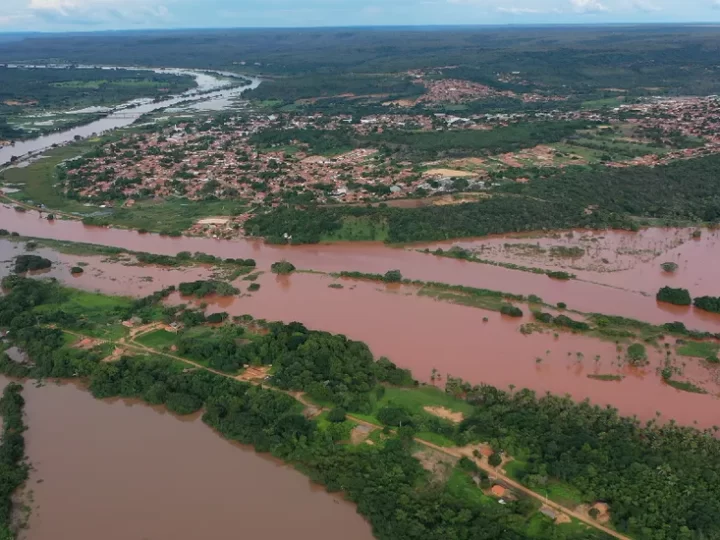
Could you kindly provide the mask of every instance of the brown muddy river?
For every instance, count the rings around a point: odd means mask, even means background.
[[[650,420],[660,411],[662,419],[674,419],[682,424],[715,425],[719,416],[720,369],[695,358],[673,355],[673,364],[681,371],[676,378],[690,381],[709,392],[703,395],[680,391],[664,383],[660,375],[665,351],[648,346],[650,365],[633,369],[626,364],[624,350],[618,351],[614,343],[568,332],[520,334],[520,324],[532,321],[528,313],[522,320],[508,319],[495,312],[441,302],[416,295],[415,289],[360,281],[342,281],[344,289],[328,288],[333,279],[323,275],[298,273],[281,278],[267,272],[259,278],[260,291],[247,295],[248,282],[240,279],[234,283],[246,294],[240,297],[211,300],[210,310],[227,311],[233,315],[248,314],[270,320],[299,321],[311,328],[345,334],[352,339],[366,342],[376,356],[385,355],[402,367],[411,369],[417,379],[428,382],[432,369],[476,383],[488,383],[505,389],[510,385],[530,388],[539,392],[567,393],[576,399],[616,407],[623,414]],[[697,310],[655,303],[654,298],[584,282],[557,283],[544,276],[377,246],[313,246],[305,248],[272,248],[261,244],[181,238],[183,248],[210,251],[207,246],[228,249],[232,246],[257,249],[258,253],[231,251],[226,256],[255,256],[261,268],[281,258],[281,253],[300,253],[306,260],[307,266],[332,259],[334,265],[343,259],[340,254],[347,251],[347,269],[378,263],[357,253],[399,257],[382,263],[382,268],[394,267],[407,257],[419,257],[418,272],[426,271],[425,265],[440,268],[463,268],[471,278],[473,271],[498,271],[507,276],[537,279],[549,286],[583,285],[602,293],[599,299],[612,292],[623,295],[630,308],[645,300],[654,306],[650,313],[661,314],[660,320],[677,320],[690,316],[708,330],[720,331],[719,316]],[[130,266],[104,261],[102,257],[78,257],[41,249],[36,252],[60,263],[47,274],[79,288],[117,294],[144,295],[162,287],[208,276],[208,268],[170,269],[148,266]],[[7,260],[23,250],[14,243],[0,239],[0,260]],[[132,232],[108,229],[89,229],[92,234],[97,232],[145,241],[150,239]],[[81,260],[89,265],[80,277],[71,276],[68,269]],[[623,381],[600,381],[587,375],[623,375]],[[134,245],[134,249],[166,248],[173,239],[148,246]],[[572,306],[582,299],[571,295],[563,297]],[[50,226],[67,225],[88,229],[75,222],[63,222]],[[517,292],[512,281],[501,288]],[[193,301],[176,297],[170,301]]]
[[[332,272],[351,270],[373,273],[383,273],[390,269],[399,269],[408,278],[472,286],[527,295],[536,294],[549,303],[566,302],[571,308],[586,312],[597,312],[624,316],[655,323],[683,321],[689,328],[720,332],[720,319],[691,308],[678,308],[656,302],[653,294],[647,296],[635,291],[653,291],[661,285],[688,286],[693,294],[720,294],[720,290],[714,290],[715,281],[710,275],[720,256],[716,245],[717,237],[706,233],[684,253],[684,265],[694,273],[679,272],[675,275],[663,275],[656,263],[638,266],[626,280],[621,276],[604,281],[608,274],[600,272],[589,272],[581,276],[588,281],[572,280],[564,282],[550,279],[546,276],[499,267],[437,257],[416,252],[412,249],[392,248],[376,243],[299,246],[268,246],[257,240],[220,240],[205,238],[161,238],[155,235],[144,235],[128,230],[84,226],[81,222],[58,220],[51,222],[39,219],[36,212],[18,213],[2,205],[0,209],[0,227],[25,235],[114,246],[132,250],[174,255],[181,251],[200,251],[223,257],[255,258],[260,267],[265,269],[278,260],[287,259],[298,268]],[[652,229],[654,235],[668,235],[667,245],[671,243],[676,230]],[[693,286],[698,280],[697,273],[703,274],[702,286]]]
[[[297,471],[248,448],[228,442],[217,435],[196,416],[180,418],[162,409],[124,400],[95,400],[88,392],[73,384],[49,383],[41,389],[26,381],[23,393],[26,401],[27,453],[33,468],[27,486],[33,500],[29,528],[21,537],[27,540],[196,540],[207,537],[218,540],[245,538],[254,540],[325,539],[369,540],[373,538],[369,524],[355,512],[355,507],[313,485]],[[0,377],[0,391],[8,381]]]

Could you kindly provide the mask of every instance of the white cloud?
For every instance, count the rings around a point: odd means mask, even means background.
[[[570,0],[571,5],[576,12],[583,13],[593,13],[606,12],[610,10],[602,3],[598,0]]]
[[[648,12],[652,12],[661,11],[662,8],[649,0],[633,0],[632,4],[634,8],[640,11]],[[720,0],[716,1],[720,2]]]
[[[542,9],[519,7],[497,7],[496,11],[500,13],[519,15],[548,14],[546,13],[561,13],[560,9]]]
[[[30,0],[28,6],[29,13],[38,18],[59,23],[76,24],[110,24],[114,22],[121,22],[133,25],[155,22],[160,19],[164,19],[168,14],[167,8],[163,5],[154,5],[146,0]]]

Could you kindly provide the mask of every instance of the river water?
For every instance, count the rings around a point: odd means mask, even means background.
[[[515,319],[477,308],[447,303],[418,295],[414,287],[350,280],[337,280],[325,275],[301,273],[280,277],[266,271],[256,282],[261,286],[260,291],[248,294],[249,282],[239,279],[233,283],[243,292],[242,296],[197,300],[172,295],[170,303],[207,303],[209,312],[225,311],[233,315],[249,314],[269,320],[300,321],[310,328],[343,334],[368,344],[375,356],[387,356],[401,367],[410,369],[418,380],[429,382],[432,370],[437,369],[444,379],[448,374],[475,383],[488,383],[500,388],[529,388],[541,393],[569,394],[576,400],[590,399],[595,404],[615,406],[623,415],[635,415],[644,420],[652,419],[659,412],[662,419],[708,427],[717,423],[720,386],[720,369],[708,366],[699,359],[675,356],[676,365],[683,370],[681,378],[708,390],[704,395],[680,391],[664,383],[660,375],[665,356],[664,343],[657,348],[648,345],[649,366],[634,369],[626,364],[624,351],[617,351],[615,343],[569,332],[521,334],[519,325],[533,321],[530,315]],[[141,296],[179,282],[210,278],[210,267],[174,268],[128,265],[105,260],[101,257],[81,257],[61,254],[42,248],[35,252],[52,260],[55,266],[39,275],[56,278],[72,286],[91,291]],[[23,251],[21,244],[0,239],[0,260],[8,260]],[[608,374],[624,376],[622,381],[600,381],[587,376]],[[69,269],[81,261],[87,265],[82,276],[72,276]],[[328,287],[332,283],[344,285],[342,289]],[[0,271],[9,272],[9,265],[3,265]]]
[[[28,530],[20,537],[26,540],[193,540],[208,538],[219,540],[243,538],[258,540],[316,539],[321,540],[371,540],[370,525],[356,513],[354,506],[312,484],[302,474],[270,457],[255,453],[252,449],[224,440],[203,423],[197,414],[181,418],[160,407],[152,407],[129,400],[97,400],[78,384],[49,382],[41,389],[28,381],[24,385],[27,454],[33,467],[27,484],[32,508]],[[8,380],[0,377],[0,391]]]
[[[9,162],[11,158],[25,156],[30,153],[35,153],[54,145],[59,145],[67,143],[78,137],[84,138],[129,125],[135,121],[137,115],[143,114],[174,105],[189,99],[202,99],[202,107],[211,110],[218,110],[227,105],[232,98],[239,96],[246,90],[256,88],[261,83],[260,79],[253,77],[244,77],[250,80],[250,84],[227,89],[227,81],[206,73],[191,70],[173,69],[167,69],[151,70],[160,73],[170,73],[193,76],[196,80],[197,87],[177,96],[158,102],[143,100],[122,105],[115,107],[114,112],[99,120],[65,131],[54,133],[23,141],[19,141],[11,146],[0,147],[0,165]],[[127,105],[136,103],[142,103],[137,106],[127,109]],[[197,94],[207,92],[201,96]]]
[[[535,294],[548,303],[565,302],[570,308],[589,313],[596,312],[633,318],[657,324],[680,320],[692,329],[720,332],[720,317],[689,307],[680,307],[657,302],[653,294],[636,292],[638,282],[648,281],[655,285],[688,286],[693,294],[720,294],[709,275],[720,252],[716,247],[717,237],[708,233],[696,241],[686,243],[674,249],[681,250],[685,266],[694,268],[693,272],[680,272],[676,275],[665,275],[657,265],[640,265],[629,274],[629,290],[623,288],[622,277],[613,278],[611,283],[602,283],[609,273],[587,273],[583,276],[587,281],[578,280],[558,281],[542,275],[483,264],[438,257],[411,249],[391,248],[379,243],[343,243],[327,245],[289,246],[270,246],[257,239],[224,240],[201,237],[186,237],[170,238],[128,230],[86,226],[79,221],[65,220],[46,221],[39,218],[37,212],[19,213],[8,207],[0,206],[0,228],[16,231],[23,235],[113,246],[131,250],[173,255],[183,251],[199,251],[228,258],[253,258],[266,270],[274,262],[285,258],[298,268],[330,272],[348,270],[382,274],[391,269],[399,269],[406,278],[478,287],[526,295]],[[654,234],[672,236],[676,232],[671,229],[656,229]],[[702,288],[694,286],[698,272],[703,274]],[[667,257],[678,257],[673,252]]]

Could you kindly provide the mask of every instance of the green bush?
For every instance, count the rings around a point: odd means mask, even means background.
[[[283,260],[272,264],[271,267],[271,271],[274,273],[283,275],[284,274],[289,274],[295,271],[296,267],[291,263],[287,261]]]
[[[676,305],[682,305],[680,306],[690,305],[692,300],[689,292],[687,289],[679,288],[672,288],[667,286],[660,289],[657,294],[656,297],[658,301],[670,303]]]
[[[510,304],[506,304],[501,307],[500,312],[505,315],[512,317],[523,317],[523,311],[516,306]]]

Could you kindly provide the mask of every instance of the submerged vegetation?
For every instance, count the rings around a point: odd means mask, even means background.
[[[15,257],[14,262],[14,273],[24,273],[28,271],[42,270],[51,268],[52,264],[50,260],[40,256],[31,254],[23,254]]]

